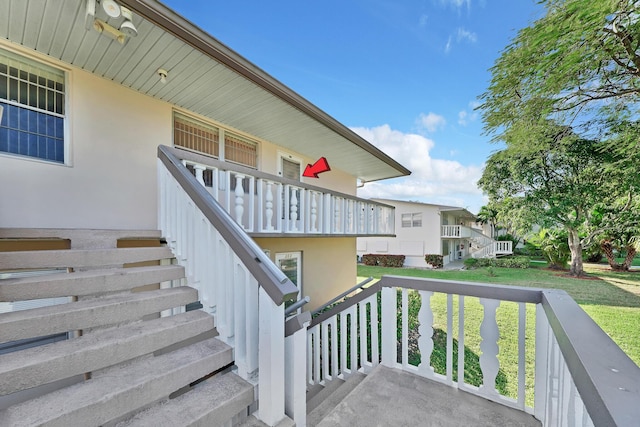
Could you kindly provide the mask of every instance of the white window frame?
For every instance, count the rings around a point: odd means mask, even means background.
[[[296,275],[296,280],[294,283],[299,290],[296,301],[302,299],[303,292],[302,273],[302,251],[294,251],[292,252],[280,252],[275,254],[275,263],[281,271],[283,271],[281,263],[282,260],[296,259],[296,264],[297,268]]]
[[[278,158],[277,163],[277,172],[278,176],[283,177],[283,160],[286,160],[292,162],[298,163],[300,166],[298,181],[301,181],[302,177],[303,169],[304,164],[302,159],[296,156],[286,152],[282,151],[278,151],[277,154]]]
[[[35,52],[30,51],[13,45],[0,40],[0,48],[17,55],[42,64],[60,71],[64,73],[64,93],[63,100],[64,104],[63,127],[63,144],[64,158],[63,162],[54,161],[37,157],[28,156],[7,152],[0,152],[0,156],[25,161],[30,161],[49,165],[66,167],[73,166],[72,139],[72,134],[71,134],[73,113],[71,109],[72,87],[72,69],[62,62],[54,61],[50,58]]]

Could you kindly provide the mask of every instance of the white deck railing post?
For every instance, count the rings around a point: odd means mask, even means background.
[[[286,354],[285,365],[285,414],[294,421],[296,426],[301,427],[306,427],[306,386],[305,382],[307,366],[306,351],[307,353],[307,328],[310,322],[306,322],[303,327],[291,335],[285,338],[285,350]]]
[[[397,363],[397,294],[394,288],[383,287],[381,291],[382,295],[381,319],[382,327],[382,365],[389,367],[395,367]]]
[[[269,426],[274,426],[284,418],[285,389],[284,380],[285,359],[284,344],[284,304],[277,306],[261,286],[259,292],[259,321],[260,325],[259,336],[259,384],[258,395],[259,405],[258,418]]]
[[[534,408],[534,416],[545,425],[546,417],[546,410],[548,387],[547,382],[549,342],[549,324],[541,304],[536,304],[535,361],[535,365]]]

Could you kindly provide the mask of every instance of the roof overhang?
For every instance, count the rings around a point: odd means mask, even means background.
[[[11,0],[0,3],[0,36],[9,40],[145,94],[212,119],[224,125],[250,134],[312,158],[326,157],[334,168],[342,170],[366,182],[408,175],[410,171],[332,117],[196,26],[157,1],[151,0],[118,0],[133,11],[133,22],[138,30],[138,37],[130,38],[124,46],[116,41],[85,28],[85,0],[60,0],[53,2]],[[157,71],[161,68],[168,71],[167,84],[160,83]]]

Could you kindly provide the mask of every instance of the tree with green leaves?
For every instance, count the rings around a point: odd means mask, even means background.
[[[487,91],[481,96],[481,108],[486,130],[498,140],[503,140],[503,131],[522,120],[537,117],[542,120],[552,119],[558,123],[570,125],[576,130],[576,124],[585,125],[585,130],[593,123],[599,131],[606,127],[608,118],[613,115],[613,123],[618,123],[619,111],[630,108],[635,113],[640,96],[640,2],[636,0],[541,0],[547,13],[531,25],[521,30],[503,52],[492,68],[492,79]]]
[[[613,270],[628,271],[634,258],[640,247],[640,197],[629,193],[626,197],[622,197],[609,204],[601,203],[594,207],[589,226],[591,239],[600,246],[607,259],[610,266]],[[624,255],[624,259],[621,263],[616,260],[616,254],[620,256]]]
[[[567,232],[572,256],[571,273],[582,274],[580,232],[590,238],[594,231],[588,227],[593,209],[598,203],[609,206],[625,194],[637,194],[639,188],[637,166],[640,161],[640,123],[638,119],[640,95],[640,0],[540,0],[546,10],[544,16],[520,31],[503,52],[492,68],[492,79],[486,92],[482,95],[480,108],[487,133],[493,136],[493,141],[505,143],[507,148],[491,156],[480,184],[493,201],[516,200],[528,209],[525,217],[534,217],[540,225],[551,227],[562,226]],[[624,228],[624,219],[610,211],[608,221]]]
[[[571,259],[570,274],[578,276],[583,274],[581,230],[589,221],[589,216],[595,205],[607,199],[608,195],[603,193],[607,179],[603,166],[606,162],[606,155],[599,150],[599,145],[596,141],[584,140],[574,133],[571,128],[550,121],[542,123],[515,123],[505,133],[507,147],[490,156],[478,185],[493,200],[498,201],[516,197],[521,209],[527,210],[530,225],[536,224],[549,228],[562,227],[567,233]]]
[[[479,211],[476,216],[477,220],[476,222],[482,225],[489,225],[490,229],[490,237],[493,238],[495,237],[497,230],[497,218],[498,212],[496,208],[491,204],[486,204],[488,205],[481,206]]]

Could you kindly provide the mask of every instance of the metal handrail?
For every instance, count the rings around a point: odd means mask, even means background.
[[[285,309],[284,313],[285,317],[294,312],[306,304],[310,301],[310,297],[309,296],[305,296],[305,297],[295,302]]]
[[[312,316],[316,315],[327,308],[329,306],[342,299],[346,296],[364,287],[365,285],[373,280],[373,277],[369,277],[353,287],[332,299],[331,300],[312,312]]]
[[[280,305],[286,301],[296,297],[299,291],[295,284],[274,264],[264,252],[241,228],[226,211],[196,179],[181,162],[169,147],[159,145],[158,150],[158,158],[215,228],[226,241],[250,272],[264,289],[276,305]]]

